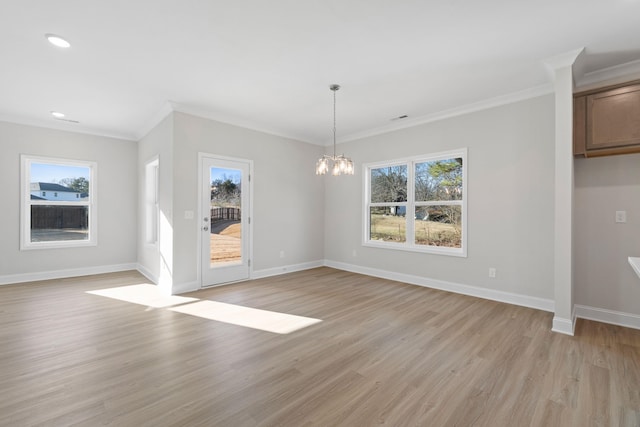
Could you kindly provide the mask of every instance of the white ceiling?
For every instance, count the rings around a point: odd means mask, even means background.
[[[550,81],[543,62],[546,58],[584,47],[580,71],[589,76],[602,69],[630,63],[640,69],[640,0],[261,0],[0,0],[0,120],[114,136],[138,140],[168,107],[321,145],[331,140],[332,104],[331,82],[343,85],[337,94],[338,140],[345,140],[401,126],[391,118],[406,114],[405,123],[415,123],[448,111],[516,93],[522,96],[550,91]],[[73,43],[67,51],[49,45],[43,34],[56,33]],[[64,112],[76,124],[57,120],[49,115],[52,110]]]

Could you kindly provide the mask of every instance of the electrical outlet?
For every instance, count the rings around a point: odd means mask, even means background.
[[[496,276],[496,268],[489,268],[489,277],[491,278],[495,278]]]
[[[618,223],[626,223],[626,211],[616,211],[615,218],[615,222]]]

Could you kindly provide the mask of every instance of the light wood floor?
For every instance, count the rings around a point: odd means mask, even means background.
[[[551,333],[551,313],[473,298],[325,268],[200,291],[188,296],[321,319],[321,322],[289,334],[282,335],[181,314],[165,308],[153,308],[85,293],[89,291],[146,282],[138,273],[130,272],[0,287],[0,425],[5,426],[294,426],[591,426],[640,426],[640,331],[580,320],[574,337]]]

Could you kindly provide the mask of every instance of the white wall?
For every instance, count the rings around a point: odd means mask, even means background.
[[[0,179],[3,189],[3,200],[0,212],[0,283],[5,283],[121,269],[134,267],[136,260],[137,176],[136,172],[137,152],[136,142],[0,122]],[[98,231],[98,245],[94,247],[55,249],[44,249],[24,251],[19,251],[20,209],[20,154],[25,154],[91,161],[97,161]]]
[[[574,255],[575,295],[577,305],[640,316],[640,280],[633,271],[627,260],[628,256],[640,256],[640,154],[633,154],[588,159],[580,158],[575,159]],[[628,223],[615,223],[615,211],[626,211]],[[640,327],[640,322],[635,326]]]
[[[554,219],[554,96],[550,95],[342,144],[339,149],[356,162],[356,176],[350,177],[328,178],[326,189],[325,228],[325,256],[331,262],[398,273],[542,299],[552,308],[553,290]],[[454,149],[468,146],[468,257],[464,258],[363,247],[363,175],[362,164]],[[488,277],[489,266],[497,268],[497,277],[493,280]]]
[[[197,285],[198,236],[200,225],[198,214],[194,220],[184,220],[184,210],[198,211],[198,152],[252,160],[254,164],[253,189],[253,252],[252,267],[255,272],[274,271],[281,267],[322,261],[324,250],[323,244],[324,202],[324,177],[317,177],[314,172],[315,162],[323,151],[322,147],[312,145],[181,113],[174,113],[174,175],[173,184],[175,189],[173,201],[174,221],[174,290]],[[280,251],[284,251],[286,257],[280,258]]]

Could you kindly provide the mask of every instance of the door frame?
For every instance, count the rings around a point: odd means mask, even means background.
[[[201,217],[203,210],[204,201],[202,195],[203,194],[202,163],[205,158],[216,160],[239,162],[248,164],[249,168],[249,175],[248,179],[249,187],[249,192],[248,237],[248,266],[249,276],[247,280],[251,280],[254,276],[253,271],[254,267],[253,258],[253,193],[254,195],[253,186],[253,160],[202,152],[198,152],[197,166],[198,174],[198,183],[197,187],[198,195],[198,210],[195,225],[197,232],[197,243],[198,247],[197,252],[197,281],[199,285],[199,289],[221,286],[236,282],[227,282],[222,284],[216,285],[203,286],[202,262],[203,256],[202,252],[203,244],[202,221]]]

